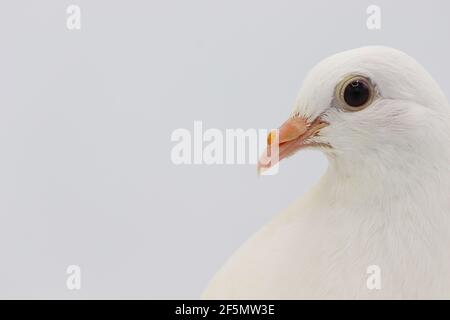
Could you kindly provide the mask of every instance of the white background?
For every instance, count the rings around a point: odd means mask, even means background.
[[[198,0],[142,1],[73,0],[33,1],[1,0],[0,8],[0,298],[198,298],[212,275],[238,246],[276,213],[302,194],[320,177],[328,164],[320,153],[305,151],[284,162],[277,176],[258,178],[253,165],[217,166],[175,166],[170,160],[171,134],[177,128],[193,129],[193,120],[202,120],[205,128],[275,128],[288,116],[306,72],[321,59],[333,53],[369,44],[382,44],[401,49],[419,60],[439,82],[446,93],[450,93],[449,56],[450,6],[448,1],[252,1],[202,1]],[[82,268],[82,288],[78,292],[66,289],[66,267],[72,263]],[[81,31],[69,31],[66,27],[66,9],[71,3],[81,6]],[[380,5],[382,12],[382,30],[368,30],[366,8],[372,4]]]

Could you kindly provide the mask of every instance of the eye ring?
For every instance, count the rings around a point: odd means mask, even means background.
[[[350,75],[340,82],[336,89],[336,95],[342,107],[345,111],[354,112],[359,111],[364,109],[372,103],[374,99],[375,93],[374,87],[369,79],[363,76],[357,75]]]

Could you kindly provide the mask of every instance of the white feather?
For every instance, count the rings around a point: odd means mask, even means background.
[[[204,294],[204,298],[217,299],[291,299],[312,298],[365,299],[388,298],[450,298],[450,108],[444,95],[430,75],[412,58],[397,50],[379,46],[361,48],[339,53],[324,60],[311,70],[304,82],[293,112],[312,119],[322,114],[330,123],[315,140],[333,145],[333,149],[323,149],[329,160],[329,168],[316,186],[254,235],[233,255],[212,280]],[[350,73],[367,76],[376,86],[379,96],[368,108],[358,112],[342,112],[336,104],[334,90],[337,83]],[[368,276],[366,268],[375,264],[381,268],[381,290],[369,290],[366,284]]]

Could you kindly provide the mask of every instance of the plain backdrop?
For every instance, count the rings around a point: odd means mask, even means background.
[[[421,62],[441,85],[446,94],[450,94],[449,56],[450,1],[351,1],[171,0],[167,1],[55,0],[1,0],[0,8],[0,298],[198,298],[210,278],[241,243],[317,181],[327,166],[325,156],[313,151],[302,152],[284,162],[278,175],[258,178],[254,165],[174,165],[171,161],[171,133],[178,128],[193,129],[194,120],[201,120],[205,128],[276,128],[289,114],[306,72],[324,57],[337,52],[370,44],[388,45],[403,50]],[[82,290],[71,291],[66,288],[66,267],[79,264],[82,271]],[[67,8],[71,3],[81,7],[81,30],[66,29]],[[381,7],[381,30],[368,30],[366,9],[371,3]]]

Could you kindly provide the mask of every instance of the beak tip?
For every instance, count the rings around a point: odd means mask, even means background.
[[[258,161],[257,166],[257,174],[258,176],[262,176],[264,173],[265,172],[271,168],[272,166],[271,160],[269,158],[268,162],[264,163],[262,160]]]
[[[275,135],[277,134],[273,131],[272,131],[268,134],[267,139],[267,145],[270,146],[271,146],[271,145],[273,141],[276,137]]]

